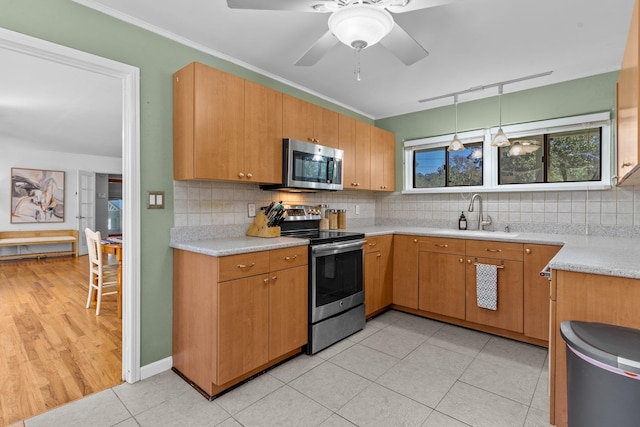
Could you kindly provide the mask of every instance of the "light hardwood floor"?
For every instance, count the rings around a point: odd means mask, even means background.
[[[87,255],[76,258],[69,257],[35,260],[0,262],[0,427],[35,415],[90,394],[112,387],[122,382],[121,353],[121,321],[117,315],[116,295],[103,297],[100,317],[95,315],[95,304],[89,309],[84,308],[87,296],[88,264]]]

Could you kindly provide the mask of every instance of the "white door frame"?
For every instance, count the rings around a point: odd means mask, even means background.
[[[122,124],[123,198],[122,226],[124,239],[123,246],[123,281],[126,285],[123,291],[122,358],[122,378],[130,384],[141,380],[140,357],[140,192],[139,81],[139,68],[8,30],[0,27],[0,47],[96,73],[122,80],[122,105],[123,109]]]

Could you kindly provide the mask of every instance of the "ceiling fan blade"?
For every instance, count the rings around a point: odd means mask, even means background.
[[[392,31],[380,41],[380,44],[389,50],[406,65],[410,65],[428,56],[430,54],[426,50],[403,29],[396,22],[393,27]]]
[[[295,65],[300,66],[310,66],[314,65],[332,48],[338,43],[337,38],[328,30],[324,35],[319,38],[307,51],[303,56],[296,61]]]
[[[400,0],[396,1],[392,1],[386,8],[389,12],[396,13],[401,13],[428,8],[439,6],[456,2],[457,0],[409,0],[407,4],[403,5],[406,0]]]
[[[236,9],[272,10],[304,12],[330,12],[331,10],[323,5],[329,4],[329,8],[334,2],[333,0],[227,0],[227,4],[229,8]]]

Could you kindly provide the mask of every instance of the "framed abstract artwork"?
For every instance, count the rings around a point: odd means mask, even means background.
[[[19,168],[11,168],[11,223],[47,223],[64,222],[64,188],[65,172],[61,171]]]

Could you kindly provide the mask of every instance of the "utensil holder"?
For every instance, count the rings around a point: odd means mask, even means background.
[[[247,236],[271,238],[276,237],[280,237],[281,233],[281,228],[278,226],[268,227],[268,220],[261,209],[257,214],[253,222],[248,229],[246,233]]]

